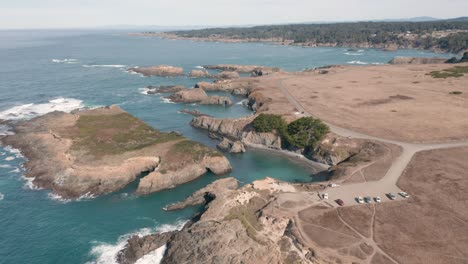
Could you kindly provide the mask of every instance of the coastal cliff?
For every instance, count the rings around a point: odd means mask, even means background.
[[[197,89],[187,89],[179,91],[168,97],[174,102],[191,103],[197,103],[209,105],[221,105],[228,106],[232,105],[232,101],[228,97],[224,96],[208,96],[203,89]]]
[[[70,113],[54,112],[26,121],[11,123],[14,134],[1,138],[2,144],[19,148],[27,160],[24,164],[27,178],[33,178],[32,182],[39,187],[47,188],[64,198],[77,198],[85,194],[95,196],[115,191],[121,189],[145,172],[151,172],[149,176],[158,172],[165,181],[158,186],[147,187],[145,177],[141,180],[139,189],[142,194],[160,190],[198,178],[209,170],[216,174],[224,174],[232,168],[226,158],[221,154],[200,144],[190,141],[175,133],[164,133],[156,130],[116,106],[87,110],[80,110]]]
[[[183,76],[184,72],[183,68],[165,65],[157,65],[159,66],[141,67],[137,67],[129,68],[128,71],[138,73],[143,75],[147,77],[154,76],[168,77]]]

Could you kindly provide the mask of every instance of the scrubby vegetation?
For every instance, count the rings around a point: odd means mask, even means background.
[[[465,73],[468,73],[468,66],[456,66],[451,68],[440,71],[433,71],[429,74],[434,78],[444,78],[455,77],[455,78],[464,76]]]
[[[288,124],[284,120],[280,115],[266,114],[261,114],[251,123],[256,132],[276,132],[280,135],[285,148],[311,148],[325,136],[329,131],[328,126],[318,119],[314,119],[313,117],[302,117]]]
[[[202,160],[204,157],[209,156],[214,157],[218,156],[222,156],[223,155],[219,152],[215,150],[209,148],[197,142],[188,140],[184,140],[182,141],[177,143],[172,147],[171,152],[172,155],[181,156],[186,155],[190,155],[191,158],[196,161]]]
[[[329,127],[320,120],[309,117],[302,117],[292,122],[287,126],[286,133],[283,133],[284,144],[289,147],[298,148],[310,148],[315,146],[329,131]]]
[[[81,115],[77,121],[76,126],[69,134],[74,141],[72,148],[76,150],[84,150],[97,157],[122,153],[143,148],[155,144],[182,139],[182,137],[173,133],[163,133],[151,127],[142,121],[127,113],[122,113],[111,116],[107,115]]]
[[[258,132],[271,132],[275,131],[275,130],[279,132],[287,126],[285,125],[287,125],[285,121],[280,115],[268,114],[261,113],[260,115],[256,117],[252,123],[253,128]]]
[[[460,95],[463,93],[460,91],[453,91],[448,94],[455,95]]]
[[[296,43],[335,44],[339,46],[346,46],[351,44],[366,43],[371,45],[394,44],[399,46],[426,49],[438,48],[445,51],[457,53],[464,50],[468,45],[468,33],[463,31],[468,29],[468,21],[465,17],[457,20],[452,20],[421,22],[367,22],[345,23],[321,24],[303,24],[281,25],[259,26],[244,28],[217,28],[183,31],[178,31],[170,32],[182,37],[193,38],[203,38],[216,37],[230,39],[250,39],[267,40],[276,39],[284,42],[289,41]],[[444,32],[448,34],[438,34]]]

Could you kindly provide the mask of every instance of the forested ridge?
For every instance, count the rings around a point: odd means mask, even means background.
[[[357,47],[364,46],[381,48],[392,45],[399,48],[438,49],[442,51],[457,53],[468,49],[468,18],[462,18],[458,20],[447,20],[423,22],[364,22],[321,24],[301,24],[279,25],[259,26],[239,28],[210,28],[206,29],[168,32],[179,37],[188,38],[202,38],[242,40],[283,42],[287,44],[310,46],[342,46]]]

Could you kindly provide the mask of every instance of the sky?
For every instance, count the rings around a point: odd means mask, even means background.
[[[197,25],[222,26],[231,25],[271,24],[321,21],[349,21],[428,16],[440,18],[450,18],[464,16],[468,16],[468,0],[309,0],[0,0],[0,28],[5,29],[34,28],[74,28],[122,25],[190,26]]]

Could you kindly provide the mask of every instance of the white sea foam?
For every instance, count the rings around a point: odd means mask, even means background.
[[[4,199],[5,195],[4,197],[4,194],[0,193],[0,201]],[[151,262],[145,262],[148,263],[153,263]],[[162,255],[161,258],[162,260]],[[164,254],[164,251],[163,252]]]
[[[155,250],[144,256],[135,262],[135,264],[159,264],[162,260],[166,251],[167,247],[167,245],[166,244],[161,247]]]
[[[200,69],[204,69],[204,67],[202,66],[197,66],[194,68]]]
[[[10,135],[15,134],[9,129],[11,129],[10,127],[2,124],[0,124],[0,135]]]
[[[78,63],[78,60],[76,59],[64,58],[66,59],[52,59],[51,61],[55,63],[61,63],[70,64],[74,64]]]
[[[174,104],[174,102],[173,102],[168,98],[166,98],[162,96],[159,98],[161,99],[163,103],[167,103]]]
[[[6,153],[7,152],[0,152],[0,156],[4,156]]]
[[[187,221],[179,221],[172,225],[162,225],[155,228],[144,228],[131,233],[120,236],[115,244],[104,243],[100,242],[93,241],[94,246],[91,250],[90,254],[95,257],[95,261],[89,262],[87,263],[91,264],[116,264],[116,258],[119,251],[123,249],[126,245],[129,238],[135,235],[141,237],[155,233],[160,233],[178,230],[182,229],[186,222]],[[143,262],[139,264],[146,263],[153,263],[151,262]],[[161,255],[161,259],[165,250],[165,248]],[[154,263],[159,263],[158,261]]]
[[[76,199],[71,199],[65,198],[57,194],[53,193],[48,193],[48,198],[55,201],[62,203],[68,203],[74,201],[78,202],[81,201],[88,201],[95,198],[95,196],[90,193],[87,193],[81,196]]]
[[[243,99],[245,100],[242,100],[235,104],[239,105],[243,105],[247,100],[248,99]]]
[[[383,65],[386,63],[377,62],[372,63],[370,64],[377,65]]]
[[[13,156],[9,156],[4,159],[6,161],[11,161],[15,159],[15,157]]]
[[[82,65],[83,67],[90,68],[125,68],[128,66],[124,65],[115,64],[103,65],[94,64],[92,65]]]
[[[19,173],[22,171],[18,168],[15,168],[8,173]]]
[[[5,146],[4,149],[11,154],[12,154],[17,158],[24,158],[24,157],[19,149],[14,148],[10,146]]]
[[[343,53],[346,55],[353,56],[360,56],[364,54],[360,53],[356,53],[348,52]]]
[[[25,177],[24,175],[20,177],[25,181],[23,188],[31,190],[39,190],[43,189],[43,188],[36,186],[33,181],[34,181],[35,178],[33,177]]]
[[[0,168],[13,168],[11,165],[5,164],[0,164]]]
[[[47,103],[37,104],[33,104],[33,103],[16,106],[0,112],[0,119],[9,120],[26,119],[45,114],[50,112],[57,111],[69,112],[75,109],[84,107],[83,102],[77,99],[60,97],[56,99],[51,100]]]
[[[140,88],[138,89],[140,93],[140,94],[147,95],[148,95],[148,91],[150,91],[150,89],[145,87],[146,88]]]
[[[365,65],[369,64],[369,63],[361,61],[350,61],[346,63],[351,64]]]

